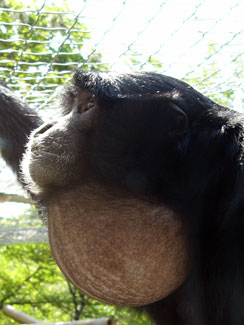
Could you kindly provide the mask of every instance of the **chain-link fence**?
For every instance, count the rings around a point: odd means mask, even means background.
[[[12,1],[0,0],[0,78],[5,80],[12,87],[17,89],[22,96],[26,96],[27,101],[37,106],[45,106],[50,102],[50,97],[58,85],[65,83],[71,78],[72,71],[79,67],[85,69],[111,69],[123,71],[134,70],[150,70],[157,71],[186,80],[205,93],[219,99],[241,102],[243,97],[244,51],[244,25],[243,21],[244,5],[244,0],[224,0],[220,2],[209,0],[154,0],[150,1],[128,0],[108,0],[66,1]]]
[[[51,106],[53,94],[57,87],[68,82],[76,68],[91,69],[110,69],[118,71],[147,70],[161,72],[185,80],[205,94],[211,96],[218,101],[239,110],[243,110],[244,88],[244,25],[243,20],[244,0],[224,0],[220,1],[206,0],[100,0],[67,1],[49,0],[0,0],[0,78],[29,102],[33,107],[44,109]],[[18,225],[12,225],[12,236],[4,227],[0,235],[1,243],[31,241],[43,240],[42,234],[38,235],[32,228],[26,228],[29,232],[19,232]],[[14,193],[11,178],[5,169],[0,175],[1,191]],[[1,205],[1,215],[5,213]]]

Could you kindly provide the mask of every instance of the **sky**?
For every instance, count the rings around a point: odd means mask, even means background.
[[[132,44],[132,50],[138,52],[145,58],[154,53],[156,58],[163,62],[170,73],[179,76],[189,71],[189,67],[201,62],[207,54],[209,42],[220,43],[228,42],[232,36],[244,28],[243,20],[244,0],[149,0],[93,0],[81,1],[67,0],[69,7],[77,13],[81,11],[81,19],[91,32],[91,44],[102,52],[104,61],[109,63],[118,71],[130,68],[117,59],[128,49],[128,45]],[[221,51],[221,61],[229,60],[229,52]],[[39,0],[35,2],[38,9],[42,6],[43,0]],[[206,36],[195,46],[191,46],[198,41],[207,30]],[[60,0],[52,0],[55,4],[60,5]],[[27,5],[31,0],[23,0]],[[47,6],[51,0],[46,0]]]
[[[128,44],[133,44],[132,48],[146,57],[158,51],[154,56],[166,65],[165,69],[171,64],[172,70],[168,67],[168,72],[176,76],[180,76],[188,71],[189,67],[203,60],[207,53],[209,42],[223,43],[228,41],[233,34],[237,33],[244,28],[243,21],[244,1],[223,0],[219,1],[215,0],[204,0],[200,1],[192,0],[170,0],[166,1],[158,0],[145,1],[141,0],[129,0],[125,1],[119,0],[88,0],[85,8],[83,14],[87,18],[87,25],[92,31],[92,40],[95,44],[98,40],[102,40],[98,46],[102,53],[105,61],[119,63],[114,65],[115,69],[124,70],[126,67],[117,60],[118,56],[128,48]],[[81,2],[68,1],[70,7],[78,12],[82,6]],[[210,30],[209,37],[207,36],[196,46],[191,46],[202,37],[202,33]],[[114,22],[111,28],[111,20],[119,15],[118,19]],[[112,29],[104,37],[104,31],[110,28]],[[227,53],[223,53],[222,61],[226,59]],[[178,58],[181,53],[181,59]],[[215,21],[219,21],[217,25]],[[180,64],[183,60],[184,64]]]

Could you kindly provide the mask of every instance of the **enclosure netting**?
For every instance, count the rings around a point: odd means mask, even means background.
[[[0,79],[3,80],[33,107],[48,118],[53,117],[53,94],[58,87],[70,81],[74,70],[80,68],[87,70],[114,70],[118,71],[147,70],[159,72],[185,80],[206,95],[225,105],[241,110],[243,103],[244,85],[243,81],[244,69],[244,33],[243,20],[244,0],[218,2],[210,0],[185,1],[169,0],[162,1],[106,0],[72,1],[10,1],[0,0]],[[11,225],[7,222],[2,207],[1,212],[2,219],[0,229],[0,244],[46,241],[46,232],[39,226],[25,226],[20,222]],[[4,194],[22,194],[15,184],[15,180],[2,165],[0,174],[1,190]],[[3,201],[8,201],[5,195]]]

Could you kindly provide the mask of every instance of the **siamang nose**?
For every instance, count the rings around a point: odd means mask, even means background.
[[[53,126],[55,125],[55,122],[51,122],[53,123],[47,123],[42,125],[37,129],[36,130],[35,132],[34,130],[33,136],[36,137],[42,134],[43,134]]]

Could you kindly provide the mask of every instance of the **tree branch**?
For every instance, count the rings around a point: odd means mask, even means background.
[[[10,194],[2,193],[0,191],[0,203],[9,202],[26,203],[31,204],[33,203],[32,200],[21,195],[14,194]]]

